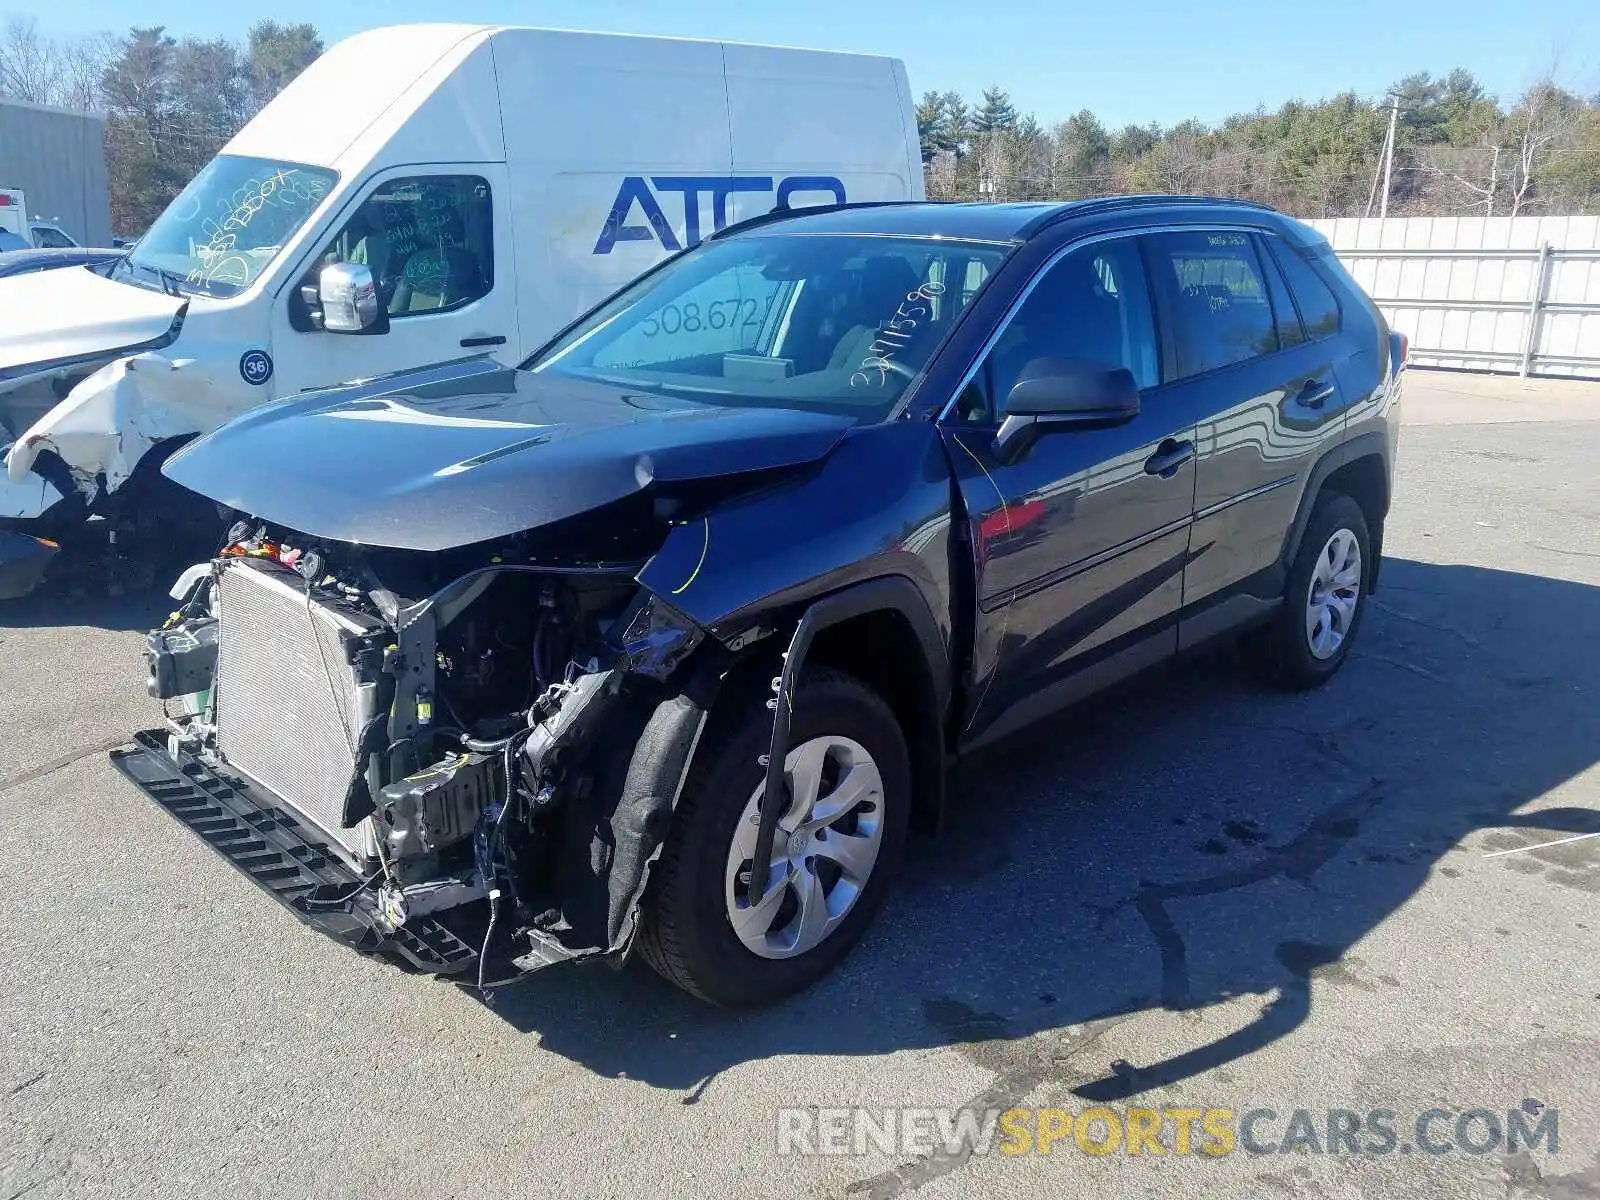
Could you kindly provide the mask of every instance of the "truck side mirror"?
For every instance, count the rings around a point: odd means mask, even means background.
[[[370,268],[364,265],[345,263],[333,263],[323,267],[318,276],[318,298],[321,309],[323,330],[332,333],[357,334],[381,334],[388,332],[389,322],[385,306],[380,303],[377,287]]]
[[[1005,416],[992,447],[998,460],[1007,464],[1018,461],[1041,435],[1059,430],[1108,428],[1132,421],[1140,412],[1140,395],[1135,379],[1127,369],[1082,360],[1043,358],[1026,363],[1006,399]]]

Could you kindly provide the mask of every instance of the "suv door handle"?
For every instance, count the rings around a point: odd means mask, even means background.
[[[1153,455],[1145,461],[1144,468],[1145,473],[1171,479],[1183,465],[1195,457],[1196,450],[1193,442],[1187,440],[1180,442],[1169,438],[1162,441]]]
[[[503,335],[487,335],[464,338],[460,340],[460,345],[464,348],[472,348],[503,345],[507,343],[507,337]]]
[[[1336,390],[1334,384],[1323,378],[1313,378],[1305,381],[1296,397],[1299,403],[1311,408],[1321,408],[1326,400],[1333,396]]]

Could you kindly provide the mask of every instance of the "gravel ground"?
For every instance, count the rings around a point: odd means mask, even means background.
[[[1225,654],[1153,677],[1063,716],[964,767],[948,832],[915,845],[896,894],[863,944],[823,986],[771,1012],[737,1016],[700,1007],[639,968],[552,969],[498,995],[493,1008],[454,986],[358,957],[304,928],[114,773],[103,751],[152,719],[137,651],[158,599],[63,611],[39,601],[0,615],[0,875],[9,893],[0,926],[0,1200],[62,1196],[1031,1196],[1600,1197],[1600,977],[1588,952],[1599,920],[1600,837],[1540,846],[1600,829],[1600,385],[1548,385],[1414,372],[1383,580],[1351,663],[1327,689],[1289,698],[1259,691]],[[1503,1112],[1527,1100],[1558,1110],[1558,1151],[1465,1153],[1084,1155],[1067,1138],[1049,1154],[780,1156],[775,1113],[780,1106],[1124,1106],[1274,1109],[1256,1141],[1278,1143],[1293,1109],[1394,1110],[1404,1144],[1414,1115],[1432,1107]]]

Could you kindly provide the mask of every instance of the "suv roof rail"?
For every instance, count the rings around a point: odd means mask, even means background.
[[[707,241],[715,240],[754,228],[799,216],[806,216],[825,213],[926,204],[936,202],[909,200],[891,200],[887,201],[861,201],[821,205],[775,208],[766,212],[726,226],[701,239]]]
[[[1200,205],[1239,208],[1276,214],[1277,210],[1266,205],[1251,201],[1221,197],[1200,195],[1134,194],[1095,197],[1080,201],[1067,202],[1033,219],[1018,232],[1020,237],[1032,236],[1044,228],[1059,221],[1104,212],[1112,212],[1124,209],[1151,207]]]
[[[1015,235],[1020,241],[1059,221],[1128,208],[1195,205],[1241,208],[1280,215],[1270,206],[1246,200],[1200,195],[1135,194],[1094,197],[1078,201],[1062,201],[1022,225]],[[938,200],[888,200],[884,201],[863,201],[774,209],[726,226],[705,237],[701,241],[711,241],[795,217],[846,211],[915,206],[964,205],[973,202]]]

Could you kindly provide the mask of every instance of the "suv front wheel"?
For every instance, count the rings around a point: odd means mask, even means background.
[[[898,721],[882,699],[853,677],[828,668],[809,667],[800,676],[785,767],[791,798],[775,829],[767,889],[762,897],[751,897],[749,883],[765,774],[758,761],[771,739],[771,714],[757,699],[735,714],[714,714],[680,798],[668,842],[655,870],[639,942],[643,956],[659,974],[698,997],[720,1005],[746,1007],[772,1003],[809,986],[834,966],[857,940],[879,905],[899,861],[910,813],[909,755]]]
[[[1271,683],[1301,691],[1323,683],[1337,671],[1349,652],[1367,603],[1367,581],[1371,576],[1371,541],[1363,510],[1352,497],[1335,493],[1318,498],[1289,574],[1283,605],[1273,622],[1254,633],[1248,645],[1258,666]]]

